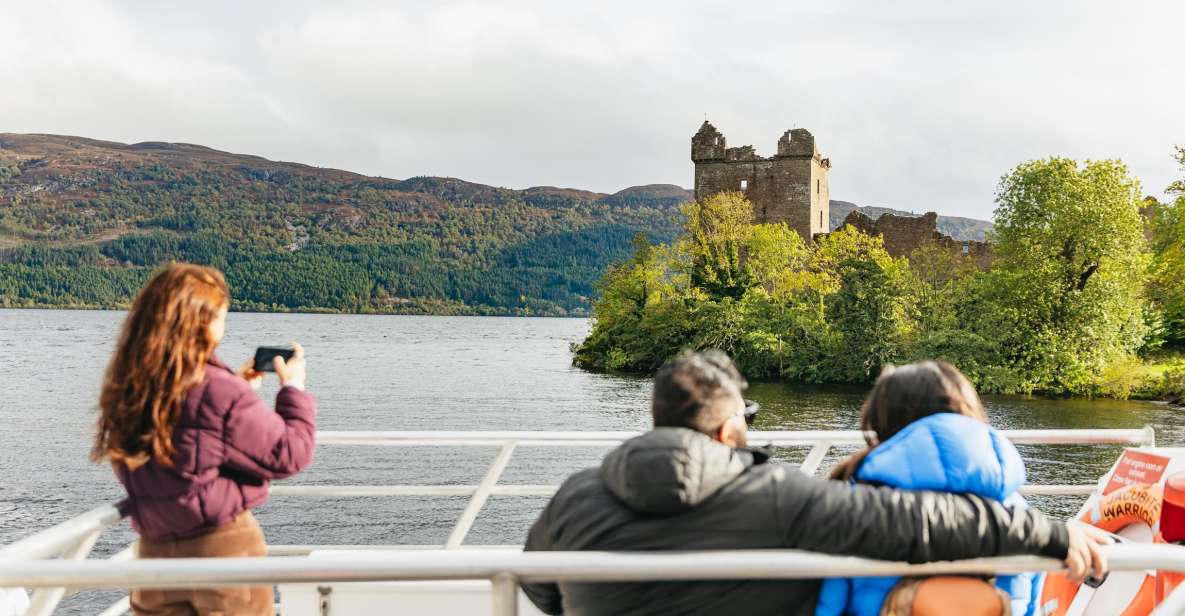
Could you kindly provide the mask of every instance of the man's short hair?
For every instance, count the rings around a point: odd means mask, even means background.
[[[725,352],[716,349],[699,352],[682,354],[661,367],[655,375],[652,403],[652,414],[655,427],[684,427],[707,433],[715,432],[736,410],[735,403],[748,384]]]

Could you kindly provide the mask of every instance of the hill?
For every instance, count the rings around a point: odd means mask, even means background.
[[[441,177],[418,177],[401,181],[223,152],[196,145],[152,142],[131,145],[66,136],[0,134],[0,306],[114,306],[124,304],[154,265],[172,259],[214,264],[226,272],[234,290],[236,308],[262,310],[328,310],[489,314],[583,314],[604,267],[629,255],[634,235],[640,232],[664,242],[675,235],[677,207],[689,194],[675,185],[636,186],[613,194],[549,187],[510,190]]]
[[[233,286],[236,309],[464,314],[584,315],[606,266],[631,255],[633,237],[640,232],[655,242],[667,242],[678,233],[678,205],[692,198],[692,192],[674,185],[633,186],[612,194],[547,186],[515,191],[438,176],[397,180],[219,151],[199,145],[156,142],[126,144],[68,136],[0,133],[0,306],[112,307],[125,305],[153,267],[170,259],[206,263],[222,268]],[[855,205],[832,201],[833,222],[838,208]]]

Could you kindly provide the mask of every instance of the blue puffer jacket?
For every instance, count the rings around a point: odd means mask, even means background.
[[[1023,506],[1024,501],[1017,491],[1025,480],[1024,465],[1015,447],[999,433],[980,421],[953,413],[939,413],[916,421],[870,452],[856,473],[856,480],[900,488],[976,494],[982,497]],[[888,593],[899,578],[832,578],[824,581],[815,614],[819,616],[877,616]],[[997,577],[997,586],[1012,596],[1012,613],[1016,616],[1034,616],[1039,599],[1040,577],[1034,574]]]

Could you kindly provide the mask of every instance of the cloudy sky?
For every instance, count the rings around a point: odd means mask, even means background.
[[[832,162],[832,197],[857,203],[989,218],[997,178],[1022,160],[1053,155],[1126,160],[1149,194],[1158,194],[1178,174],[1171,146],[1185,143],[1185,2],[1023,1],[856,1],[707,3],[679,2],[240,2],[73,2],[0,0],[0,132],[49,132],[123,141],[177,141],[395,178],[440,174],[514,188],[550,184],[609,192],[646,182],[690,185],[689,139],[706,115],[735,145],[751,144],[767,155],[785,128],[808,127]]]

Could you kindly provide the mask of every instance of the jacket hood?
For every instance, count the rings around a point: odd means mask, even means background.
[[[981,421],[954,413],[940,413],[917,420],[871,451],[865,459],[856,474],[858,480],[878,483],[906,489],[930,490],[971,493],[1001,502],[1019,489],[1025,482],[1024,464],[1015,447],[997,431]]]
[[[765,462],[766,456],[747,450],[733,448],[715,441],[705,434],[686,428],[658,428],[625,442],[605,456],[601,469],[601,477],[608,490],[632,509],[653,514],[671,514],[695,507],[737,478],[756,463]]]

